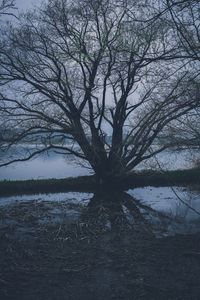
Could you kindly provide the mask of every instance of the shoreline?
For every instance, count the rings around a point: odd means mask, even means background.
[[[193,168],[195,169],[179,170],[162,172],[149,170],[145,171],[137,172],[131,174],[123,178],[117,179],[114,183],[109,185],[110,186],[97,185],[95,181],[95,176],[87,176],[71,177],[60,179],[46,179],[24,180],[10,181],[8,180],[0,181],[0,196],[21,195],[32,194],[53,193],[68,192],[72,191],[81,192],[94,192],[100,189],[109,190],[115,189],[124,190],[124,191],[133,188],[149,186],[179,186],[198,185],[200,182],[200,168]]]

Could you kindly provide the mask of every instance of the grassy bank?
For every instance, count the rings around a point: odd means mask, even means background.
[[[98,187],[95,182],[95,176],[82,176],[82,177],[59,179],[32,180],[20,181],[0,181],[0,195],[28,194],[47,193],[53,193],[73,191],[87,192],[91,192],[95,191]],[[164,173],[159,172],[155,171],[145,171],[132,174],[124,178],[119,178],[117,182],[113,183],[114,188],[116,189],[116,187],[120,189],[126,190],[130,188],[149,186],[168,186],[198,184],[200,183],[200,168],[196,168],[196,169],[168,171]]]

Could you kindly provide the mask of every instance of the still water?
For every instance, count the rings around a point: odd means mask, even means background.
[[[200,191],[183,187],[176,187],[172,189],[171,187],[147,187],[133,189],[123,194],[131,196],[131,200],[135,203],[142,217],[149,223],[157,237],[160,237],[177,234],[188,234],[198,232],[200,232],[200,215],[196,212],[200,212]],[[91,193],[67,192],[69,193],[30,195],[6,197],[0,197],[0,212],[6,209],[8,213],[7,216],[9,216],[9,207],[12,209],[19,205],[30,205],[30,211],[37,211],[37,206],[42,205],[48,209],[48,219],[46,215],[44,219],[37,215],[39,225],[45,222],[71,223],[80,222],[82,214],[91,202],[95,195]],[[134,226],[135,226],[135,220],[130,210],[126,208],[126,206],[122,204],[123,213],[128,222]],[[104,225],[108,229],[112,227],[108,219]],[[106,211],[106,207],[101,206],[101,213]],[[191,207],[195,210],[192,210],[188,207]],[[113,201],[115,197],[113,194]]]

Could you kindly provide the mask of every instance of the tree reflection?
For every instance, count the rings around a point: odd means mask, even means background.
[[[88,204],[81,217],[81,221],[87,226],[88,230],[92,230],[94,232],[95,230],[103,232],[108,230],[112,232],[118,233],[125,230],[132,230],[148,235],[153,236],[152,228],[149,222],[145,219],[141,209],[151,210],[151,208],[147,207],[131,196],[127,193],[122,191],[117,191],[112,190],[112,191],[96,191]]]

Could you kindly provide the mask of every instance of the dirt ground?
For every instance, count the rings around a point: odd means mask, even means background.
[[[102,217],[88,217],[86,208],[82,206],[76,208],[71,204],[67,206],[62,203],[36,203],[32,201],[0,208],[0,300],[109,300],[114,299],[135,300],[176,300],[200,300],[200,234],[186,236],[182,235],[164,238],[156,238],[139,222],[130,228],[119,216],[114,215],[115,225],[110,226],[106,220],[106,214],[102,207]],[[60,211],[65,211],[61,218]]]

